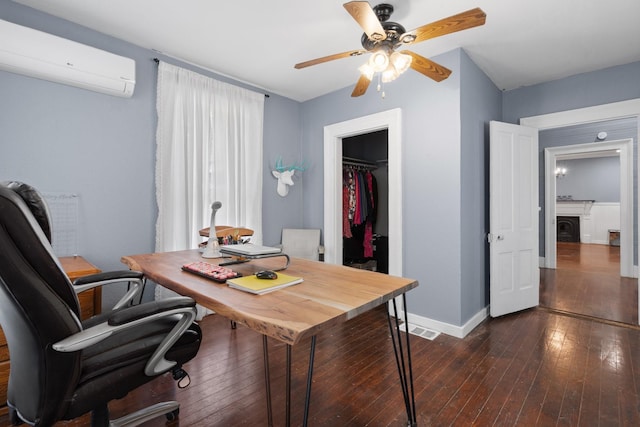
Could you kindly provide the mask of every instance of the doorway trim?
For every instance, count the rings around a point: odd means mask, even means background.
[[[398,108],[330,125],[324,126],[324,234],[325,262],[336,264],[342,264],[342,223],[342,138],[388,129],[388,138],[389,210],[388,214],[389,226],[389,274],[402,276],[402,203],[401,126],[401,110]]]
[[[635,117],[640,122],[640,97],[635,99],[612,103],[542,115],[523,118],[520,119],[520,124],[537,128],[540,130],[593,122],[629,117]],[[635,140],[640,144],[640,124],[638,122],[638,133]],[[640,150],[636,150],[635,156],[639,160],[638,164],[640,165]],[[640,201],[640,186],[635,181],[638,188],[636,195]],[[636,212],[636,220],[640,225],[640,212]],[[640,308],[640,292],[638,292],[638,305]],[[640,309],[639,311],[638,325],[640,323]],[[640,290],[640,277],[637,285]]]
[[[584,153],[592,153],[617,149],[620,150],[620,259],[620,275],[624,277],[634,277],[633,258],[633,174],[633,139],[627,139],[593,143],[578,144],[567,146],[545,148],[545,168],[544,172],[545,180],[545,249],[544,268],[556,268],[557,263],[556,244],[557,237],[556,224],[556,179],[555,174],[557,157],[562,155]]]

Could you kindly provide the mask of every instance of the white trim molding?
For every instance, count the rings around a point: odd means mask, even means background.
[[[556,168],[556,160],[558,156],[570,154],[587,152],[594,153],[599,151],[620,150],[620,230],[621,234],[620,267],[620,275],[624,277],[635,277],[633,261],[633,146],[633,139],[620,140],[572,145],[559,147],[549,147],[544,149],[545,173],[545,268],[556,268],[556,261],[557,257],[556,250],[556,178],[554,172]]]
[[[547,129],[601,121],[629,117],[636,117],[640,122],[640,98],[629,100],[566,111],[524,118],[520,119],[520,124],[541,129]],[[640,143],[640,125],[635,139]],[[640,201],[640,185],[637,185],[638,189],[636,195]],[[640,224],[640,214],[636,214],[636,221]],[[636,158],[638,158],[640,164],[640,153],[635,153]],[[640,292],[638,292],[638,304],[640,307]],[[634,266],[634,276],[637,276],[636,269]],[[640,325],[640,310],[638,321]],[[637,285],[640,289],[640,280]]]
[[[520,119],[520,124],[526,126],[537,128],[541,130],[576,125],[635,116],[640,116],[640,98],[630,100],[571,110],[523,118]]]
[[[342,242],[342,138],[364,134],[383,129],[388,129],[388,136],[389,210],[388,214],[389,232],[389,274],[402,276],[402,175],[401,124],[401,109],[393,109],[382,112],[326,126],[324,130],[324,230],[325,262],[336,264],[342,264],[343,247]]]
[[[432,330],[461,339],[467,336],[470,332],[487,318],[489,313],[489,305],[478,312],[462,326],[458,326],[409,313],[407,317],[410,324],[413,324],[428,329]],[[404,318],[404,312],[400,310],[399,312],[400,318]]]

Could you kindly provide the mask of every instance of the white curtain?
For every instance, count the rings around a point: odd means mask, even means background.
[[[160,61],[158,73],[157,100],[157,115],[156,195],[158,206],[158,217],[156,227],[156,251],[160,252],[196,248],[203,238],[198,235],[198,230],[209,226],[212,202],[219,201],[223,204],[216,214],[216,224],[252,228],[254,232],[251,243],[262,244],[262,144],[264,95],[222,82]]]

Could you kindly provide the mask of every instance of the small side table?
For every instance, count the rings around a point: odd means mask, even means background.
[[[66,274],[72,282],[76,279],[91,274],[99,273],[102,271],[81,256],[71,256],[69,257],[61,257],[59,260]],[[82,292],[78,294],[81,310],[81,319],[83,320],[100,313],[102,304],[102,295],[101,288],[99,287]]]

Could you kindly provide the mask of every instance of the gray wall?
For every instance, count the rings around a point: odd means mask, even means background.
[[[321,160],[323,156],[323,126],[395,108],[402,108],[403,260],[403,275],[419,280],[420,286],[411,292],[408,304],[411,313],[460,326],[486,306],[485,253],[486,210],[484,199],[485,184],[486,120],[500,118],[500,92],[478,69],[462,50],[455,50],[432,59],[452,70],[452,76],[438,84],[411,70],[385,88],[385,100],[372,88],[362,97],[350,98],[351,87],[303,103],[304,156]],[[311,174],[305,178],[304,207],[305,227],[323,227],[323,174]],[[471,247],[463,252],[462,247],[468,243]],[[460,190],[464,183],[469,189]]]
[[[462,293],[461,298],[462,310],[461,325],[479,311],[477,307],[486,307],[489,303],[489,247],[486,236],[489,231],[489,121],[500,119],[502,115],[501,102],[501,93],[478,67],[466,55],[462,55],[461,108],[462,147],[461,156],[461,236],[460,244],[462,256],[461,268]]]
[[[152,252],[155,244],[155,224],[157,213],[154,184],[156,111],[155,102],[157,67],[152,59],[156,57],[225,81],[230,80],[160,56],[153,52],[9,1],[1,1],[0,18],[44,31],[135,59],[137,68],[135,93],[131,99],[118,98],[81,89],[0,71],[0,180],[15,179],[27,182],[46,192],[71,192],[80,194],[79,253],[104,270],[124,268],[120,261],[121,255]],[[278,243],[282,227],[302,227],[302,178],[291,189],[286,199],[276,194],[276,183],[270,171],[278,155],[286,162],[300,159],[301,124],[299,103],[273,94],[265,102],[263,215],[264,239],[266,243]],[[120,290],[105,291],[105,304],[109,304]]]
[[[517,123],[520,118],[599,105],[633,99],[640,98],[640,61],[588,73],[581,74],[553,81],[503,92],[503,121],[510,123]]]
[[[520,118],[605,104],[640,98],[640,62],[636,62],[569,77],[528,87],[524,87],[503,93],[503,122],[518,123]],[[569,145],[595,141],[595,133],[580,128],[594,124],[588,124],[544,131],[540,135],[541,168],[543,168],[542,155],[546,142],[545,132],[563,132],[569,135],[574,134],[576,138],[573,142],[562,142],[557,145]],[[626,131],[622,137],[618,132],[614,134],[599,126],[594,126],[609,133],[608,140],[634,137],[634,198],[637,198],[637,130],[631,135]],[[540,240],[540,255],[544,257],[544,185],[541,189]],[[635,258],[637,260],[637,240],[634,244]],[[635,225],[634,239],[637,239],[637,225]],[[637,210],[637,200],[634,200],[634,210]]]
[[[593,200],[597,202],[607,202],[620,203],[620,159],[618,155],[611,157],[606,157],[579,159],[563,160],[557,162],[558,167],[567,169],[567,173],[563,176],[556,178],[556,190],[559,197],[568,196],[575,200]]]

